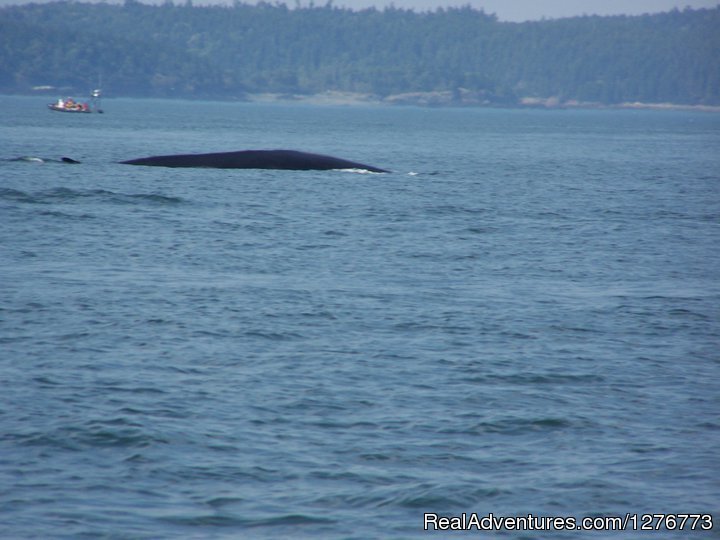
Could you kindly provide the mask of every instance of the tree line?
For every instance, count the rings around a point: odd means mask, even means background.
[[[520,23],[501,22],[493,15],[468,7],[440,9],[422,12],[397,8],[353,10],[326,5],[244,4],[238,1],[231,6],[193,6],[190,0],[182,4],[145,5],[134,0],[122,4],[59,2],[0,7],[0,93],[26,93],[43,85],[82,93],[97,85],[99,76],[108,95],[125,96],[242,99],[253,93],[309,94],[334,91],[369,94],[381,98],[412,94],[443,93],[450,101],[508,105],[535,98],[608,104],[634,102],[720,105],[720,8],[674,11],[654,15],[601,17],[587,16]]]

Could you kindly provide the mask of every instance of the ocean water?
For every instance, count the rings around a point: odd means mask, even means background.
[[[348,107],[106,99],[104,115],[70,115],[47,111],[44,98],[0,97],[0,394],[0,538],[224,539],[261,538],[401,539],[429,537],[571,538],[718,538],[718,529],[642,532],[522,531],[424,531],[426,512],[446,516],[620,516],[651,513],[720,515],[720,114],[675,111],[572,111]],[[393,170],[390,174],[326,171],[193,170],[127,166],[116,161],[156,154],[235,150],[250,148],[288,148],[324,153]],[[79,159],[79,166],[53,162],[64,155]],[[23,156],[43,157],[44,162],[11,159]]]

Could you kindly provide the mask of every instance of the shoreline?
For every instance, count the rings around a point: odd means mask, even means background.
[[[249,102],[264,103],[297,103],[313,105],[350,106],[414,106],[440,108],[444,107],[477,108],[560,109],[601,110],[605,109],[612,110],[625,109],[634,110],[682,110],[720,113],[720,105],[695,105],[668,103],[627,102],[616,104],[605,104],[597,102],[583,102],[575,100],[561,101],[555,97],[545,98],[524,97],[513,103],[501,103],[462,94],[459,97],[450,92],[416,92],[391,95],[383,98],[375,95],[348,92],[328,91],[316,94],[284,94],[274,93],[248,94],[244,100]]]

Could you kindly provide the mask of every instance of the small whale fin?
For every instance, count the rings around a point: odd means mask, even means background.
[[[71,158],[67,157],[62,157],[61,160],[63,163],[74,164],[80,164],[81,162]]]

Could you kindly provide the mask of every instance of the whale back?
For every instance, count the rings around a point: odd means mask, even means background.
[[[269,169],[292,170],[322,170],[345,169],[357,169],[380,173],[388,171],[373,166],[325,155],[309,153],[292,150],[246,150],[242,151],[198,154],[182,154],[154,156],[129,160],[120,163],[147,166],[174,167],[188,167],[234,169]]]

